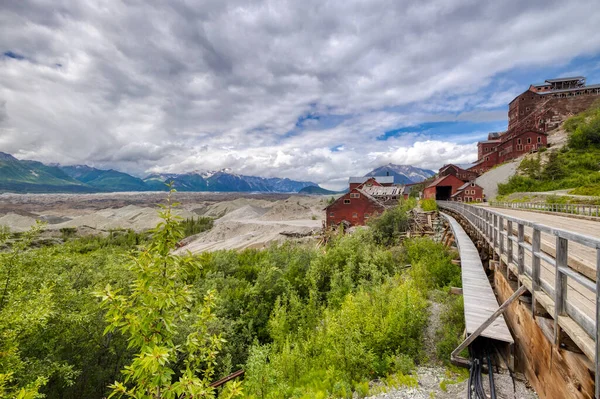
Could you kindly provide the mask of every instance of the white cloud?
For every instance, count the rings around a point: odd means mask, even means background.
[[[533,68],[566,63],[578,55],[596,55],[600,50],[600,36],[592,35],[600,18],[600,8],[591,1],[529,1],[486,2],[463,0],[444,1],[266,0],[250,2],[239,0],[104,2],[65,0],[38,2],[24,0],[0,4],[0,49],[25,56],[22,60],[0,55],[0,151],[49,162],[86,163],[142,174],[154,171],[230,168],[239,173],[307,179],[334,184],[340,177],[367,171],[378,162],[410,163],[417,166],[434,168],[446,162],[466,162],[474,159],[475,147],[414,133],[382,141],[375,140],[386,131],[427,121],[495,121],[506,118],[505,111],[497,109],[523,88],[511,81],[497,82],[495,74],[521,67]],[[323,125],[315,119],[307,119],[297,128],[297,121],[309,114],[327,117],[340,117],[341,124]],[[569,15],[577,8],[577,23],[564,23],[564,15]],[[330,149],[342,145],[342,152]]]

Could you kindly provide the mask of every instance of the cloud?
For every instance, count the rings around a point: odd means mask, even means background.
[[[577,70],[568,63],[577,56],[596,56],[600,50],[600,35],[591,35],[600,19],[600,9],[590,1],[529,1],[483,2],[471,0],[430,1],[348,0],[263,0],[251,2],[238,0],[102,2],[66,0],[46,2],[24,0],[0,4],[0,49],[0,138],[0,150],[48,162],[85,163],[120,169],[141,175],[155,171],[205,170],[229,167],[238,173],[308,179],[324,183],[339,181],[339,176],[365,172],[379,162],[400,162],[434,168],[449,161],[462,162],[475,156],[474,146],[451,137],[433,140],[422,133],[410,133],[381,142],[375,139],[387,131],[430,121],[498,122],[506,119],[506,102],[530,83],[496,78],[501,73],[541,70],[551,63]],[[577,8],[578,23],[564,25],[564,17]]]

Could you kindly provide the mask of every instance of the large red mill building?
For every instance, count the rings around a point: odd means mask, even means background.
[[[404,186],[393,186],[393,176],[376,176],[374,177],[351,177],[349,180],[349,192],[342,196],[325,208],[326,214],[326,222],[327,226],[336,226],[344,223],[348,226],[358,226],[365,225],[368,220],[384,212],[387,207],[396,205],[403,194]]]
[[[547,146],[547,131],[556,128],[566,118],[574,114],[584,111],[600,98],[600,84],[586,86],[585,77],[579,76],[554,79],[549,79],[542,83],[530,85],[529,89],[510,102],[508,115],[509,121],[507,132],[490,133],[487,140],[478,143],[478,160],[468,169],[480,174],[497,165],[543,147]]]

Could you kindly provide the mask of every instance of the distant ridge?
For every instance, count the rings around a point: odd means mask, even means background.
[[[325,189],[319,186],[308,186],[303,188],[299,191],[300,194],[317,195],[335,195],[343,193],[344,193],[348,190],[336,191]]]
[[[308,181],[297,181],[285,178],[267,178],[234,174],[228,169],[211,172],[195,172],[180,174],[154,174],[141,179],[120,171],[99,169],[85,165],[62,166],[58,165],[48,165],[35,161],[20,160],[9,154],[0,152],[0,192],[33,193],[84,193],[107,192],[140,191],[166,191],[168,182],[173,182],[175,188],[180,191],[202,192],[206,191],[219,192],[253,192],[296,193],[306,187],[318,185]]]
[[[394,184],[408,184],[421,182],[435,175],[435,171],[415,167],[408,165],[397,165],[391,163],[377,168],[366,174],[365,176],[394,176]]]

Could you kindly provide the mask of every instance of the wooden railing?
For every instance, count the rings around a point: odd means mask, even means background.
[[[597,296],[600,291],[600,239],[585,235],[532,222],[527,220],[505,215],[487,208],[454,202],[438,201],[438,206],[443,210],[449,210],[460,216],[468,222],[480,238],[484,240],[492,247],[499,258],[518,279],[520,285],[525,285],[532,296],[532,311],[539,303],[554,319],[554,345],[560,345],[561,330],[567,334],[580,349],[595,363],[596,373],[596,398],[600,398],[600,330],[598,324],[600,317],[600,303]]]
[[[596,217],[600,217],[600,205],[580,204],[557,204],[541,203],[519,202],[500,202],[492,201],[489,202],[490,206],[505,208],[552,212]]]

